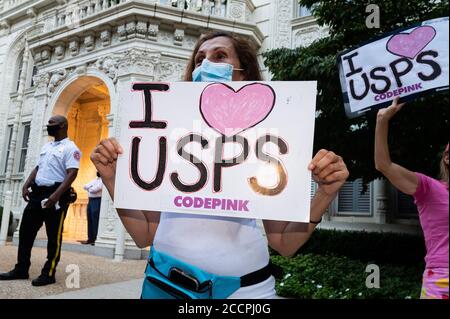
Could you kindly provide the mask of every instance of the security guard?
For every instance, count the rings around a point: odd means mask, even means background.
[[[57,115],[50,118],[47,125],[48,135],[54,137],[54,141],[46,144],[41,151],[38,164],[28,178],[23,187],[23,197],[28,203],[23,213],[19,234],[18,261],[14,269],[9,272],[0,274],[0,280],[29,279],[29,273],[31,252],[37,233],[44,222],[48,239],[47,250],[47,259],[40,276],[32,281],[32,286],[42,286],[55,283],[55,269],[59,261],[61,249],[63,226],[64,221],[71,198],[70,186],[77,176],[81,157],[81,153],[77,146],[67,137],[68,123],[64,116]]]

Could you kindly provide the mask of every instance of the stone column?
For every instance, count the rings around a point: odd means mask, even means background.
[[[47,136],[44,132],[44,118],[48,103],[48,90],[47,90],[49,79],[49,73],[40,73],[33,78],[36,88],[34,96],[35,103],[32,120],[30,126],[29,148],[27,153],[26,164],[24,175],[26,179],[32,170],[34,169],[37,163],[43,139]],[[14,234],[14,240],[18,240],[18,231],[20,227],[20,222]]]
[[[113,258],[114,254],[114,250],[116,239],[115,229],[118,217],[113,206],[113,203],[110,197],[108,192],[105,187],[103,187],[99,220],[98,234],[96,242],[96,254],[111,258]],[[116,124],[114,120],[115,114],[108,114],[107,119],[109,122],[108,126],[109,136],[117,136],[115,128]]]
[[[384,224],[389,222],[389,206],[388,185],[386,179],[382,178],[374,180],[374,184],[373,189],[374,190],[373,194],[374,204],[374,218],[377,224]]]
[[[30,53],[28,48],[28,44],[29,43],[25,42],[25,46],[22,65],[22,70],[19,81],[18,94],[16,99],[14,102],[14,116],[13,129],[11,135],[10,151],[7,159],[6,168],[4,191],[5,194],[13,191],[11,188],[11,178],[13,171],[16,150],[17,144],[19,126],[20,126],[23,101],[25,85],[27,73],[29,57]],[[11,205],[11,202],[1,203],[4,208],[3,214],[9,217]],[[7,201],[9,197],[5,196],[5,201]],[[2,227],[8,227],[8,225],[2,225]],[[16,194],[12,194],[13,196]]]
[[[106,115],[109,122],[109,136],[119,136],[120,132],[120,114],[126,111],[121,109],[121,102],[125,92],[129,91],[132,83],[137,82],[149,82],[159,80],[155,75],[156,66],[159,64],[160,55],[156,53],[147,51],[142,49],[132,48],[116,57],[114,70],[114,74],[105,69],[116,82],[116,90],[119,102],[114,114]],[[127,232],[122,238],[124,229],[120,222],[116,211],[107,191],[104,188],[101,207],[98,237],[96,244],[96,254],[106,256],[112,259],[115,255],[120,260],[122,253],[125,259],[139,259],[146,254],[145,249],[138,248]],[[124,239],[124,245],[122,245],[116,241]],[[124,251],[116,251],[116,249],[122,250],[123,246]],[[126,101],[122,104],[126,107]]]
[[[279,0],[271,2],[272,8],[272,16],[270,17],[272,22],[272,30],[271,34],[272,40],[272,49],[284,47],[291,48],[291,32],[292,34],[291,25],[291,21],[293,17],[293,6],[292,1],[288,0]]]

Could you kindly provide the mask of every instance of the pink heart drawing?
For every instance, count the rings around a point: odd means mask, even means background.
[[[212,128],[224,136],[231,137],[261,122],[269,115],[273,108],[275,103],[275,92],[271,87],[265,84],[257,83],[248,84],[236,91],[228,85],[221,83],[214,83],[207,86],[203,91],[200,98],[200,111],[205,122]]]
[[[418,53],[419,53],[432,41],[436,34],[436,32],[434,28],[430,26],[422,26],[415,29],[411,32],[409,34],[405,33],[399,33],[393,36],[388,40],[387,45],[387,50],[393,54],[400,56],[405,57],[412,59],[416,57]]]

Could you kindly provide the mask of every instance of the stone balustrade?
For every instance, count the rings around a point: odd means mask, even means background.
[[[165,0],[83,0],[67,3],[62,7],[47,11],[44,19],[37,23],[35,27],[28,31],[29,46],[32,52],[35,64],[39,66],[60,61],[96,50],[103,49],[131,39],[141,39],[191,50],[195,44],[199,34],[208,29],[224,30],[239,33],[252,38],[258,46],[262,43],[263,37],[256,25],[246,22],[247,16],[255,9],[251,0],[179,0],[175,1]]]
[[[56,18],[55,28],[71,25],[75,23],[81,22],[81,20],[98,14],[108,10],[113,10],[118,6],[124,3],[132,1],[133,0],[85,0],[72,3],[68,3],[65,8],[59,9]],[[187,11],[201,13],[201,14],[222,17],[227,17],[227,0],[179,0],[175,1],[169,0],[141,0],[136,2],[147,3],[174,8]]]
[[[30,0],[4,0],[3,3],[3,10],[5,11],[11,9],[20,5],[26,2],[30,2]]]

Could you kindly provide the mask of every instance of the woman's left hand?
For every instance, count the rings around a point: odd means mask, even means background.
[[[314,181],[318,183],[321,191],[328,195],[335,195],[346,181],[349,175],[349,172],[342,158],[331,151],[321,149],[314,157],[307,168],[312,171]]]

